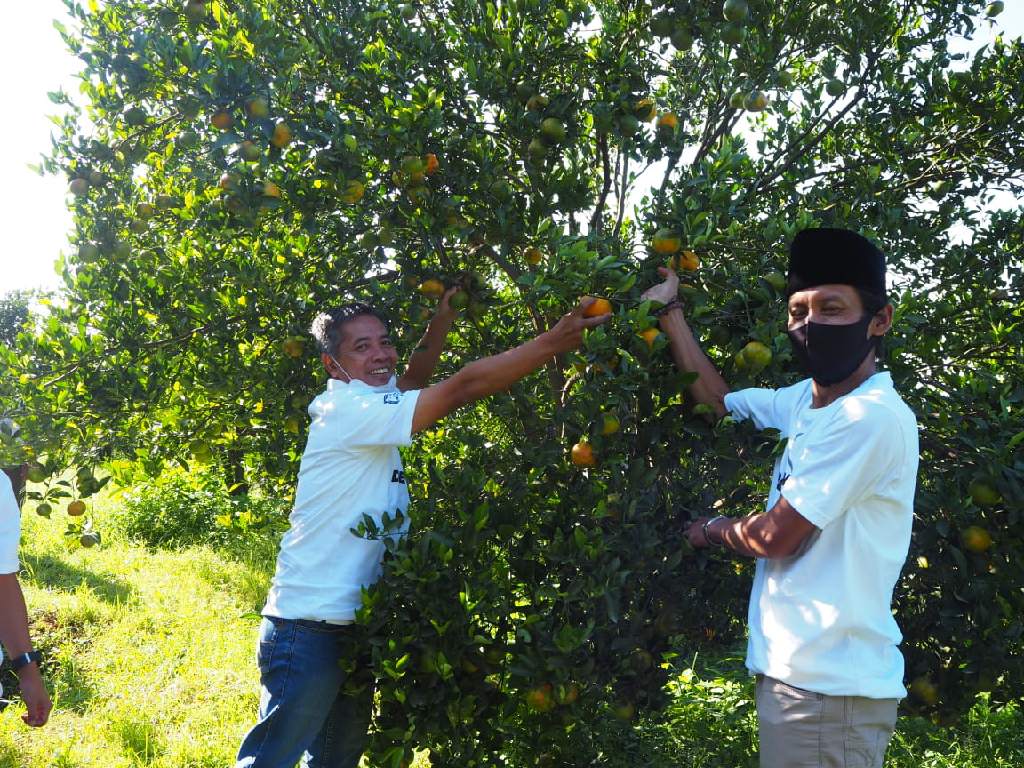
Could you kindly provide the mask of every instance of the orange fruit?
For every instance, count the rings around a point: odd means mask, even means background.
[[[221,189],[228,190],[235,188],[239,182],[239,176],[233,172],[225,172],[220,176],[218,184]],[[143,215],[143,206],[148,204],[141,204],[136,208],[140,215]]]
[[[532,266],[538,266],[543,260],[543,253],[537,247],[530,247],[525,251],[524,256],[527,263]]]
[[[565,686],[560,686],[560,690],[559,703],[563,705],[570,705],[576,702],[579,697],[579,686],[575,683],[571,683]]]
[[[583,312],[584,317],[596,317],[611,313],[613,309],[611,302],[603,298],[596,298],[594,302],[589,305]]]
[[[666,228],[662,228],[657,231],[652,239],[651,244],[652,249],[657,253],[663,255],[671,255],[677,253],[680,249],[682,244],[680,236],[672,230]]]
[[[303,356],[304,348],[303,339],[292,337],[283,341],[281,347],[282,351],[289,357],[294,359]]]
[[[228,130],[233,124],[233,118],[227,110],[222,110],[215,112],[211,119],[211,122],[215,128],[224,131]]]
[[[668,112],[659,116],[656,124],[656,128],[668,131],[673,131],[677,129],[678,125],[678,118],[674,113]]]
[[[591,467],[596,466],[596,459],[591,445],[585,441],[581,441],[572,446],[571,453],[571,460],[574,465],[582,467]]]
[[[70,516],[80,516],[84,514],[86,510],[86,506],[85,502],[79,499],[80,500],[75,500],[69,503],[67,507],[67,514]]]
[[[618,418],[615,414],[609,413],[603,416],[602,423],[601,434],[605,436],[618,432],[620,428],[620,422]]]
[[[993,542],[992,537],[986,529],[980,526],[972,525],[965,529],[962,534],[962,540],[965,548],[974,553],[982,553],[988,550],[991,546]]]
[[[676,257],[676,268],[688,271],[696,271],[700,265],[699,257],[692,251],[684,250]]]
[[[537,712],[543,713],[548,712],[555,707],[555,703],[552,693],[552,686],[549,682],[529,691],[526,696],[526,701],[529,708]]]
[[[341,200],[346,203],[351,204],[355,203],[362,199],[365,192],[365,186],[360,182],[355,180],[347,181],[341,196]]]
[[[754,374],[764,369],[772,361],[772,351],[765,345],[756,341],[751,341],[743,347],[739,354],[743,358],[746,368]]]
[[[654,100],[650,98],[644,98],[637,101],[634,105],[634,114],[639,120],[647,122],[655,118],[656,110]]]
[[[248,115],[255,118],[265,118],[269,113],[269,106],[265,98],[261,97],[254,97],[246,101],[245,108]]]
[[[439,299],[443,296],[445,289],[444,284],[439,280],[431,278],[421,282],[417,289],[420,294],[430,298]]]
[[[638,333],[639,336],[645,340],[649,349],[652,349],[659,332],[658,328],[654,327],[649,327]]]
[[[293,138],[293,133],[292,129],[287,123],[282,121],[276,124],[272,136],[271,141],[277,148],[283,148],[290,144]]]
[[[424,156],[424,173],[429,176],[436,172],[439,167],[439,161],[434,153],[429,153]]]
[[[266,197],[281,198],[281,191],[278,185],[271,181],[267,181],[263,187],[263,195]]]

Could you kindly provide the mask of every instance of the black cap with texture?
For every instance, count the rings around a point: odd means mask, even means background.
[[[835,228],[808,228],[799,232],[791,243],[787,287],[787,297],[798,291],[824,284],[847,284],[881,297],[886,297],[885,276],[886,272],[885,259],[878,247],[859,234],[850,230]]]

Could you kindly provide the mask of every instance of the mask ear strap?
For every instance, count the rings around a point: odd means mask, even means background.
[[[332,355],[329,354],[328,356],[341,372],[347,377],[349,382],[351,382],[352,378],[351,376]]]

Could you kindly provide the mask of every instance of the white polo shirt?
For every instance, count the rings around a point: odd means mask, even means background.
[[[758,559],[749,607],[748,669],[821,694],[890,698],[905,697],[903,657],[897,646],[903,638],[891,611],[892,594],[909,549],[918,462],[918,438],[916,418],[893,388],[890,373],[876,373],[852,392],[821,408],[812,408],[811,379],[780,390],[750,389],[727,394],[724,405],[735,418],[751,418],[759,428],[778,428],[788,443],[776,463],[766,509],[770,509],[781,495],[817,529],[796,555],[781,559]]]
[[[305,619],[342,623],[352,621],[361,603],[361,590],[379,579],[385,547],[383,541],[363,538],[351,532],[368,516],[380,524],[385,513],[393,519],[399,511],[406,518],[401,531],[407,530],[409,497],[398,447],[411,443],[413,414],[420,391],[400,392],[393,378],[385,387],[372,387],[360,381],[328,380],[326,390],[311,403],[308,410],[312,421],[300,466],[294,507],[290,517],[290,527],[283,539],[263,615],[289,619]]]

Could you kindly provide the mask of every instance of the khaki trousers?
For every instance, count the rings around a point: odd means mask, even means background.
[[[875,699],[853,696],[829,696],[790,686],[776,679],[758,675],[756,690],[756,705],[758,714],[761,768],[882,768],[886,749],[895,728],[898,699]]]

